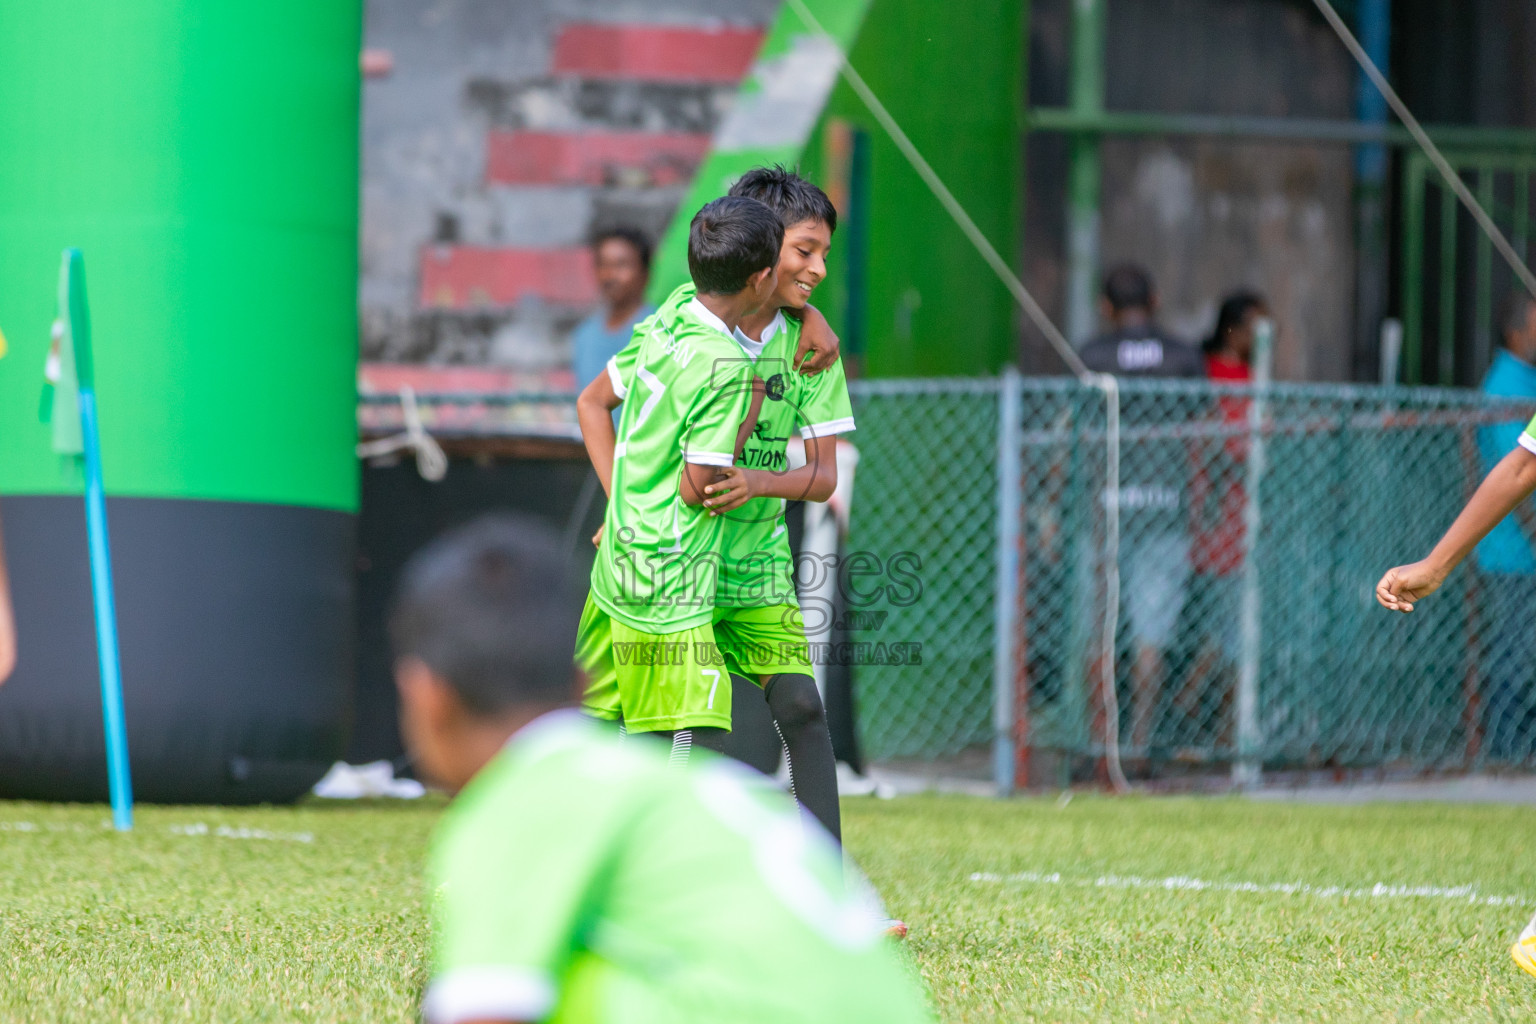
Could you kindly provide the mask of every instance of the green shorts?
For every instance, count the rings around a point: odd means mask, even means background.
[[[729,671],[761,685],[763,677],[782,673],[809,675],[813,673],[800,609],[791,603],[751,608],[716,608],[713,621],[714,635]]]
[[[622,719],[627,732],[645,732],[704,727],[731,728],[731,697],[729,680],[711,626],[704,625],[670,634],[645,633],[619,622],[597,605],[589,595],[580,621],[575,659],[587,677],[582,710],[595,717],[608,720]]]

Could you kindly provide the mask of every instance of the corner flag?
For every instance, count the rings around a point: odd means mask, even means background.
[[[85,476],[85,500],[105,732],[109,785],[114,827],[122,832],[132,828],[132,794],[121,684],[121,676],[98,427],[96,413],[90,327],[82,254],[72,247],[63,253],[59,285],[59,314],[55,321],[42,408],[53,427],[53,448],[65,456],[83,456]]]

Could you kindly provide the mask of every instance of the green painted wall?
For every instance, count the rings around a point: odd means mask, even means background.
[[[190,0],[50,0],[0,4],[0,323],[12,350],[0,363],[0,494],[67,493],[79,485],[62,470],[36,413],[62,249],[74,245],[84,251],[93,321],[105,483],[110,494],[278,503],[353,511],[357,504],[355,401],[360,0],[263,0],[259,3],[197,3]]]
[[[999,252],[1015,263],[1024,189],[1023,154],[1024,29],[1028,16],[1028,0],[974,0],[963,5],[936,0],[875,0],[849,59]],[[828,120],[838,119],[866,132],[870,148],[863,367],[866,377],[895,377],[990,374],[1013,359],[1017,335],[1015,302],[844,81],[836,89],[801,163],[809,175],[826,184],[825,147]],[[817,293],[836,325],[847,322],[848,232],[840,226],[827,281]]]
[[[687,244],[691,218],[702,206],[724,194],[747,169],[768,164],[799,165],[838,77],[838,49],[823,42],[827,36],[844,51],[853,45],[872,0],[803,0],[824,37],[803,19],[792,3],[784,3],[736,97],[735,104],[715,138],[713,146],[696,173],[689,190],[657,246],[647,298],[658,305],[678,286],[688,281]]]
[[[844,349],[868,376],[990,375],[1014,357],[1017,326],[1014,301],[857,97],[839,76],[809,134],[784,130],[760,101],[781,66],[816,67],[816,60],[784,65],[809,32],[791,5],[785,3],[737,103],[756,123],[726,126],[727,145],[711,151],[659,247],[650,293],[656,302],[686,278],[686,231],[696,209],[722,193],[741,172],[762,161],[794,164],[838,198],[847,170],[830,166],[826,145],[833,122],[862,131],[868,141],[868,191],[845,205],[866,213],[861,226],[844,211],[826,281],[813,300],[849,339],[849,261],[863,261],[862,345]],[[957,5],[937,0],[806,0],[827,32],[850,49],[851,62],[988,237],[1011,262],[1016,259],[1023,198],[1023,111],[1028,0],[981,0]],[[777,136],[776,144],[740,145],[739,139]],[[795,123],[792,105],[782,121]]]

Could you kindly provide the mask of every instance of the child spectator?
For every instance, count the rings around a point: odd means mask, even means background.
[[[1191,578],[1185,614],[1189,636],[1198,637],[1195,657],[1177,703],[1186,719],[1197,730],[1215,721],[1220,723],[1224,747],[1229,744],[1230,677],[1240,655],[1239,609],[1241,572],[1244,559],[1248,398],[1237,393],[1218,396],[1214,409],[1221,432],[1219,438],[1202,438],[1191,446],[1195,463],[1190,486],[1191,526]],[[1207,378],[1218,384],[1245,385],[1251,381],[1251,362],[1257,321],[1269,314],[1262,296],[1242,290],[1228,296],[1220,305],[1215,330],[1202,346]]]

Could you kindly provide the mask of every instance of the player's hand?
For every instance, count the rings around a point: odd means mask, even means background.
[[[591,539],[592,542],[595,548],[600,547],[601,540],[604,532],[604,525],[599,526],[598,530],[594,534]]]
[[[751,498],[758,495],[758,490],[754,486],[754,473],[737,466],[731,466],[720,471],[713,482],[705,487],[706,497],[703,504],[714,516],[738,508]]]
[[[840,356],[840,340],[824,317],[812,307],[806,307],[802,315],[802,328],[794,359],[795,366],[802,375],[813,375],[833,365]]]
[[[1408,613],[1413,611],[1415,602],[1431,594],[1441,586],[1445,575],[1423,561],[1390,569],[1382,578],[1376,588],[1377,601],[1386,609]]]

